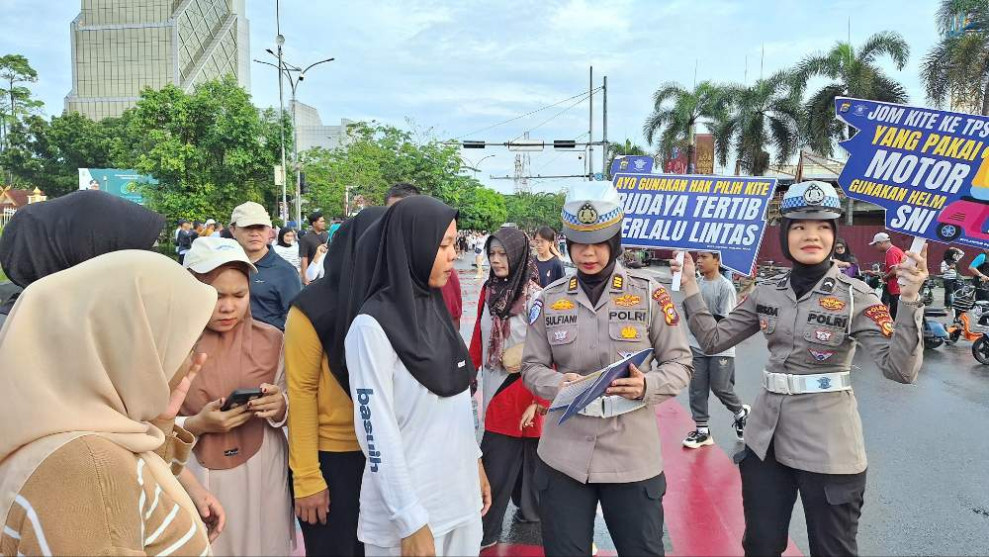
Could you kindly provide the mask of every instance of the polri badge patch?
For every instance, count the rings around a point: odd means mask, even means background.
[[[834,351],[820,351],[812,349],[809,349],[809,351],[813,357],[817,362],[822,362],[827,360],[834,355]]]
[[[542,298],[537,299],[531,308],[529,314],[529,324],[533,325],[540,315],[542,309],[543,303]]]
[[[893,321],[887,307],[881,304],[876,304],[868,307],[864,311],[864,315],[875,322],[879,327],[883,335],[888,338],[892,336],[893,332]]]
[[[820,299],[819,303],[821,307],[825,309],[834,311],[838,311],[842,310],[846,306],[846,302],[836,297],[832,296],[828,296]]]
[[[630,340],[634,340],[639,338],[639,333],[634,327],[630,326],[626,326],[621,329],[620,334],[623,339]]]
[[[571,301],[565,298],[561,298],[555,302],[549,307],[555,311],[566,311],[571,310],[575,308],[575,304]]]
[[[612,298],[613,302],[618,306],[627,308],[637,305],[641,302],[641,297],[629,294],[624,294],[624,295]]]
[[[677,312],[671,296],[667,290],[662,286],[658,286],[653,292],[652,297],[660,306],[664,314],[664,319],[669,326],[676,325],[679,321],[679,316]]]

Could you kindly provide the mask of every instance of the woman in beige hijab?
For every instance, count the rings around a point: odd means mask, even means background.
[[[216,299],[216,291],[200,283],[164,255],[131,250],[109,253],[34,282],[25,290],[9,316],[18,326],[4,328],[0,334],[0,481],[0,523],[5,524],[0,540],[0,555],[50,555],[54,554],[203,555],[210,553],[207,532],[194,505],[159,452],[173,460],[164,432],[173,432],[171,421],[194,374],[205,360],[200,354],[193,363],[192,349],[207,322]]]
[[[198,438],[193,457],[187,467],[226,509],[226,529],[213,546],[216,554],[237,556],[258,555],[287,555],[291,553],[294,527],[294,517],[288,479],[288,444],[283,428],[288,412],[282,356],[283,334],[279,329],[251,318],[249,275],[257,271],[239,244],[231,239],[206,237],[195,240],[183,263],[194,276],[217,291],[218,297],[212,316],[197,346],[197,351],[209,354],[209,359],[193,382],[180,412],[179,423]],[[260,398],[224,411],[225,398],[239,389],[259,389],[264,393]]]

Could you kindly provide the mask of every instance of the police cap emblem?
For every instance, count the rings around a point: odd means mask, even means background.
[[[815,184],[806,189],[803,196],[805,202],[809,205],[819,205],[824,201],[826,194],[820,187]]]
[[[588,202],[581,206],[577,214],[579,222],[583,224],[594,224],[598,219],[598,213],[592,204]]]

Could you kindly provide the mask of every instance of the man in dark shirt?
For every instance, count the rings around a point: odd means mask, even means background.
[[[192,242],[197,238],[196,234],[192,229],[192,223],[184,219],[180,221],[180,227],[176,235],[177,252],[179,257],[179,263],[183,264],[186,253],[191,249]]]
[[[295,268],[269,248],[268,240],[272,225],[269,215],[261,205],[253,202],[247,202],[234,209],[229,229],[236,240],[243,248],[251,261],[259,271],[251,277],[250,289],[251,301],[251,313],[254,318],[284,330],[286,317],[291,304],[301,289],[300,275]]]
[[[310,262],[314,261],[318,249],[320,245],[326,244],[329,238],[326,221],[321,212],[316,211],[308,215],[308,220],[310,224],[310,232],[303,236],[299,244],[301,261],[301,274],[306,285],[309,281],[305,277]]]

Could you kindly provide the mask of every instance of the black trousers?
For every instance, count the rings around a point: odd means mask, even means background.
[[[943,279],[944,289],[944,308],[951,308],[953,304],[953,295],[957,287],[958,279]]]
[[[888,289],[888,286],[884,286],[881,302],[889,308],[890,316],[895,320],[897,313],[900,294],[891,294]]]
[[[364,557],[364,547],[357,537],[357,529],[359,510],[359,498],[365,464],[365,457],[361,451],[349,452],[327,452],[319,451],[319,458],[322,475],[327,484],[330,498],[330,505],[326,525],[318,523],[314,525],[299,521],[304,539],[307,556],[349,556]]]
[[[518,438],[485,431],[481,444],[482,459],[492,492],[492,506],[483,518],[483,533],[482,545],[498,541],[502,533],[504,518],[509,501],[514,499],[527,519],[538,517],[538,497],[535,487],[534,476],[538,461],[537,451],[539,438]]]
[[[638,556],[665,555],[663,540],[663,515],[662,499],[666,490],[666,482],[664,473],[640,482],[604,484],[583,484],[555,470],[540,460],[536,473],[536,483],[538,488],[543,547],[546,557],[591,555],[595,515],[599,501],[610,534],[619,555]]]
[[[785,550],[793,508],[798,492],[804,508],[811,556],[857,556],[857,529],[863,503],[866,480],[866,471],[856,474],[819,474],[795,469],[776,462],[771,444],[765,460],[761,460],[746,446],[746,456],[740,461],[744,514],[746,526],[742,544],[747,556],[779,556]]]

